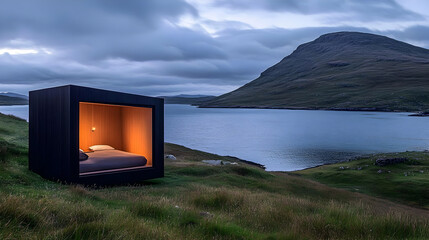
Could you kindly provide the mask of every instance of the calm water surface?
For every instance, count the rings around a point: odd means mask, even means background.
[[[224,155],[229,155],[264,164],[268,170],[288,171],[312,167],[317,165],[345,160],[354,156],[370,153],[429,149],[429,118],[421,117],[408,117],[406,113],[347,112],[333,111],[287,110],[251,109],[202,109],[187,105],[166,104],[165,109],[165,141],[182,145],[196,149]],[[28,106],[0,106],[0,112],[17,115],[28,120]]]
[[[0,111],[1,113],[9,115],[10,114],[19,117],[28,121],[28,114],[29,110],[28,109],[28,105],[16,105],[12,106],[0,106]]]
[[[286,171],[306,168],[326,163],[330,163],[344,160],[353,156],[370,153],[429,149],[429,118],[419,117],[410,117],[405,113],[347,112],[337,111],[285,110],[253,109],[201,109],[186,105],[165,105],[165,140],[189,147],[222,155],[229,155],[264,164],[268,170],[281,170]]]

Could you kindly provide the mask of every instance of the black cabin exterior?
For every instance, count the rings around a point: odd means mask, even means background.
[[[149,97],[71,85],[30,91],[29,96],[29,169],[47,179],[69,183],[76,183],[90,185],[94,184],[99,185],[133,183],[148,179],[164,177],[164,100],[160,98]],[[151,122],[149,135],[151,143],[150,156],[151,165],[143,168],[118,169],[114,171],[100,172],[85,174],[80,174],[79,162],[80,107],[83,103],[90,104],[109,105],[121,107],[144,108],[150,110]]]

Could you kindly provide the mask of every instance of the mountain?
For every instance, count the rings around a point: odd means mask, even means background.
[[[20,97],[13,97],[2,95],[0,93],[0,105],[26,105],[28,104],[28,100]]]
[[[179,94],[181,95],[171,96],[159,96],[160,98],[164,98],[165,103],[168,104],[189,104],[191,105],[198,104],[211,100],[215,98],[215,96],[205,95],[195,95]]]
[[[29,98],[28,96],[20,94],[9,92],[0,92],[0,95],[3,96],[13,97],[20,98],[28,100]]]
[[[294,52],[263,72],[258,78],[241,87],[236,90],[200,104],[200,107],[240,107],[265,108],[318,109],[353,110],[402,111],[420,111],[429,109],[429,50],[415,46],[383,36],[365,33],[353,32],[337,32],[323,35],[313,41],[300,45]]]

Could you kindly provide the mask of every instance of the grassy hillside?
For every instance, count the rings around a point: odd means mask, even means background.
[[[11,115],[5,115],[0,112],[0,141],[5,142],[8,144],[13,145],[22,149],[28,149],[28,123],[24,120]]]
[[[403,153],[378,154],[349,162],[327,165],[295,172],[297,175],[336,187],[346,189],[350,191],[363,193],[378,197],[386,198],[391,200],[418,207],[429,209],[429,152],[407,152]],[[375,165],[376,159],[385,159],[387,158],[403,158],[407,159],[404,163],[382,166]]]
[[[17,97],[13,97],[0,95],[0,105],[27,105],[29,100],[21,98]]]
[[[201,104],[202,107],[244,107],[310,109],[367,110],[390,111],[423,111],[429,109],[429,50],[417,47],[379,35],[351,32],[340,32],[323,35],[314,41],[300,45],[293,53],[265,71],[256,79],[234,91],[220,96],[210,101]]]
[[[223,159],[233,161],[235,159],[202,152],[171,144],[165,144],[165,153],[176,155],[177,161],[165,160],[165,177],[130,186],[115,186],[104,188],[93,188],[74,185],[65,185],[45,180],[28,170],[25,137],[27,126],[25,122],[1,116],[0,125],[4,130],[0,132],[1,142],[9,141],[7,148],[2,148],[3,158],[0,162],[0,239],[405,239],[426,239],[429,235],[429,213],[425,210],[414,208],[361,194],[330,187],[303,178],[282,173],[271,173],[242,163],[238,165],[210,166],[200,162],[204,159]]]

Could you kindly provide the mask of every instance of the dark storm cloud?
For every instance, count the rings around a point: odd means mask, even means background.
[[[403,30],[404,31],[388,31],[387,34],[389,34],[393,37],[401,39],[405,41],[407,41],[420,42],[422,47],[429,48],[429,26],[426,26],[419,25],[415,26],[412,26]]]
[[[201,59],[221,59],[226,57],[220,46],[207,34],[194,31],[186,28],[169,26],[162,26],[155,30],[147,31],[136,33],[129,33],[126,38],[122,35],[116,36],[109,36],[107,41],[103,35],[99,39],[93,38],[92,40],[97,42],[97,46],[82,46],[83,57],[89,57],[90,59],[123,58],[132,61],[165,60],[164,61]]]
[[[138,89],[142,91],[155,85],[160,86],[171,85],[174,92],[178,90],[177,85],[202,86],[239,85],[250,79],[263,68],[261,63],[265,57],[249,59],[246,54],[240,55],[240,48],[235,49],[234,45],[240,44],[224,40],[214,38],[205,32],[177,26],[172,23],[185,13],[197,16],[196,10],[184,1],[143,1],[129,1],[125,4],[115,5],[116,1],[88,1],[84,2],[68,1],[61,3],[57,1],[20,1],[6,1],[0,11],[0,39],[4,46],[24,47],[33,48],[37,46],[50,49],[54,54],[15,56],[6,55],[0,56],[0,67],[2,71],[0,82],[4,84],[24,84],[43,83],[43,85],[67,83],[78,84],[88,83],[95,86],[112,87],[126,83],[121,88]],[[246,24],[232,21],[218,22],[208,20],[204,23],[221,28],[227,25],[231,28],[251,28]],[[266,47],[257,44],[247,51],[250,55],[253,51],[263,53]],[[249,38],[250,45],[255,41]]]
[[[193,15],[197,15],[197,10],[185,1],[181,0],[171,0],[167,1],[149,0],[142,1],[138,0],[117,1],[113,0],[73,1],[41,0],[37,1],[29,0],[3,0],[0,10],[0,23],[2,28],[7,27],[14,34],[19,32],[23,34],[48,33],[74,36],[78,35],[117,31],[118,35],[122,32],[128,32],[129,28],[135,28],[137,24],[141,28],[152,28],[160,24],[160,18],[172,21],[177,20],[183,13],[189,13]]]
[[[362,22],[378,20],[390,20],[394,19],[403,20],[420,20],[424,18],[416,13],[405,9],[394,0],[310,0],[274,0],[254,1],[250,2],[246,0],[219,0],[214,3],[215,5],[229,8],[240,9],[263,9],[275,12],[287,12],[303,14],[315,14],[338,13],[346,15],[344,18],[354,18]]]
[[[83,1],[67,1],[45,0],[36,1],[14,0],[3,1],[0,10],[0,48],[13,48],[46,49],[54,54],[0,55],[0,83],[2,87],[8,84],[26,84],[30,86],[45,86],[63,84],[84,84],[107,88],[121,85],[123,89],[149,88],[154,85],[188,84],[192,79],[173,77],[167,71],[163,73],[163,68],[170,69],[167,62],[218,59],[226,59],[227,55],[208,33],[178,26],[174,24],[183,15],[199,16],[197,10],[185,1],[181,0],[160,1],[156,0],[138,0],[116,1],[111,0]],[[151,74],[156,68],[160,69],[158,75]],[[192,64],[181,64],[190,66],[186,69],[196,69]]]
[[[195,59],[208,58],[223,58],[223,53],[215,45],[208,34],[184,28],[180,28],[168,23],[176,21],[184,14],[190,14],[197,17],[197,11],[185,1],[165,1],[151,0],[139,1],[135,0],[126,2],[109,0],[87,1],[56,1],[52,0],[30,1],[14,1],[3,1],[0,10],[0,40],[7,41],[13,39],[29,39],[38,45],[51,47],[62,53],[79,57],[83,59],[124,58],[134,61],[159,60]]]

